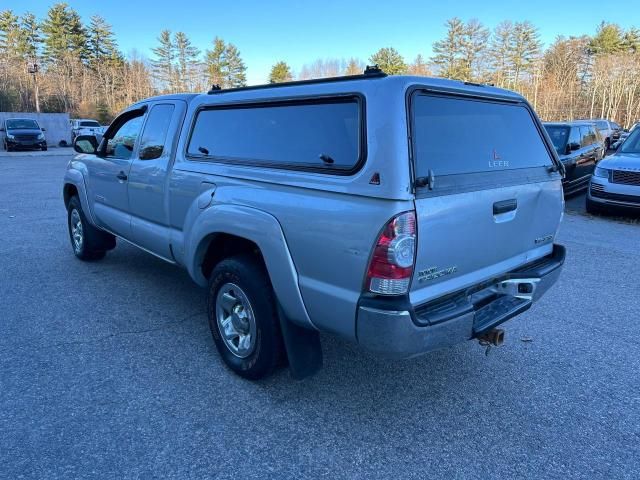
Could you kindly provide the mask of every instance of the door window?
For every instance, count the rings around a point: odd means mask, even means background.
[[[175,108],[173,104],[161,104],[153,107],[149,115],[141,138],[139,158],[143,160],[158,159],[163,153],[170,124]]]
[[[134,148],[142,126],[143,116],[142,110],[139,115],[127,120],[116,130],[108,141],[106,146],[105,157],[127,160],[131,158]]]
[[[571,144],[580,145],[581,143],[581,135],[580,128],[578,127],[572,127],[568,142],[570,146]]]
[[[585,125],[580,127],[581,135],[581,147],[587,147],[595,143],[595,134],[592,126]]]

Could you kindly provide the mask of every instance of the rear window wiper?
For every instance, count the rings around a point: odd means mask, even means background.
[[[207,148],[200,146],[199,145],[198,150],[199,152],[205,155],[209,155],[209,150]]]
[[[322,154],[318,157],[326,164],[331,165],[335,163],[334,159],[330,156],[326,154]]]

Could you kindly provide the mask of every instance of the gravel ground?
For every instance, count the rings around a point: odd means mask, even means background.
[[[530,311],[506,324],[506,344],[488,354],[474,341],[408,361],[390,362],[368,356],[355,346],[324,335],[325,368],[315,378],[294,382],[285,369],[266,381],[251,383],[234,376],[221,364],[208,330],[203,290],[194,285],[185,272],[122,243],[101,262],[83,263],[74,259],[67,235],[60,183],[68,157],[40,155],[35,157],[0,157],[0,363],[0,478],[350,478],[640,478],[640,225],[585,215],[577,208],[569,208],[558,239],[568,247],[567,263],[559,283]]]

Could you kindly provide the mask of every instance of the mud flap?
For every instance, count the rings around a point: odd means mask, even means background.
[[[315,375],[322,368],[323,362],[323,358],[319,334],[317,331],[301,327],[288,320],[279,304],[278,307],[278,312],[283,340],[288,360],[290,371],[293,378],[299,380]]]

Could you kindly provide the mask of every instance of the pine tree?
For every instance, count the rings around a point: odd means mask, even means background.
[[[48,62],[53,63],[60,62],[68,56],[84,61],[88,59],[87,35],[79,14],[65,3],[59,3],[52,6],[48,12],[47,17],[42,23],[41,28],[44,35],[44,57]]]
[[[177,32],[174,37],[174,41],[176,50],[177,68],[178,86],[180,91],[194,91],[196,82],[195,78],[199,65],[198,58],[200,54],[199,49],[195,47],[185,33],[181,32]]]
[[[226,59],[225,55],[226,47],[225,43],[220,37],[215,37],[213,41],[213,50],[207,50],[205,55],[206,69],[208,76],[210,85],[217,85],[224,89],[223,71],[226,71]]]
[[[0,61],[4,59],[5,60],[15,56],[17,50],[20,42],[20,33],[19,18],[10,10],[6,10],[1,12],[0,13]]]
[[[427,76],[431,75],[429,68],[422,55],[418,54],[411,65],[409,65],[408,71],[411,75],[422,76]]]
[[[273,65],[270,72],[269,79],[269,83],[280,83],[284,82],[291,81],[293,77],[289,66],[285,61],[280,61]]]
[[[624,33],[623,40],[623,45],[625,50],[631,53],[640,53],[640,31],[637,27],[632,27]]]
[[[170,31],[165,29],[160,34],[158,38],[159,46],[151,50],[156,57],[152,62],[154,75],[160,84],[162,90],[166,92],[177,92],[175,68],[176,51]]]
[[[480,80],[483,76],[483,69],[487,48],[487,44],[490,33],[477,19],[473,19],[465,24],[462,42],[462,52],[465,80]]]
[[[509,21],[503,21],[496,26],[491,37],[489,45],[489,55],[491,59],[490,64],[493,71],[494,83],[500,87],[504,87],[511,76],[509,65],[510,63],[509,59],[511,39],[513,32],[513,23]]]
[[[398,51],[391,47],[382,48],[370,57],[370,62],[377,65],[386,73],[390,75],[400,75],[407,72],[407,66],[403,58]]]
[[[227,44],[220,38],[216,37],[213,42],[214,49],[206,51],[205,57],[206,69],[209,81],[213,85],[218,85],[222,88],[229,88],[238,87],[246,85],[246,67],[236,46],[231,43]]]
[[[441,77],[456,79],[466,79],[470,75],[463,58],[466,30],[464,22],[455,16],[444,23],[447,28],[447,35],[445,39],[434,42],[433,47],[434,56],[432,57],[432,61],[438,68],[438,73]]]
[[[622,31],[620,27],[616,24],[602,22],[599,26],[596,34],[592,39],[589,46],[590,51],[593,55],[608,54],[613,54],[622,52],[625,48]]]
[[[36,61],[38,56],[40,45],[42,41],[39,31],[40,27],[35,16],[31,13],[27,12],[22,17],[20,21],[20,27],[19,52],[21,56],[29,61]]]
[[[532,73],[532,69],[535,62],[541,55],[542,46],[537,29],[534,25],[527,21],[523,22],[515,22],[510,41],[510,52],[508,56],[513,74],[513,84],[517,85],[523,73]]]
[[[111,25],[106,22],[104,18],[98,15],[93,15],[90,20],[90,24],[88,28],[88,44],[89,61],[94,67],[99,64],[109,61],[115,61],[121,57]]]
[[[246,66],[241,58],[240,53],[236,46],[232,44],[228,44],[225,52],[226,62],[225,82],[228,88],[241,87],[246,85]]]

